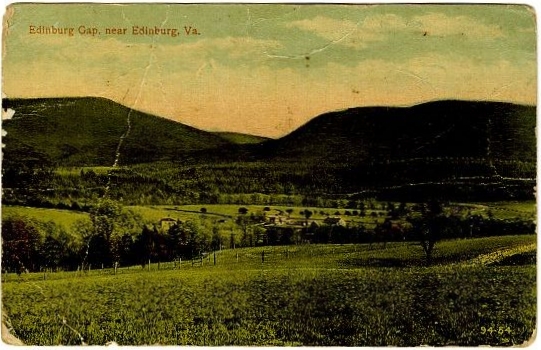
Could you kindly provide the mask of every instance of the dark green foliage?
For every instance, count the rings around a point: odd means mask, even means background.
[[[25,217],[20,217],[16,216],[2,220],[2,271],[22,273],[39,271],[43,269],[54,269],[75,270],[80,263],[81,242],[68,233],[60,226],[52,222],[41,222]]]
[[[244,207],[240,207],[238,210],[238,213],[241,214],[246,214],[248,213],[248,209]]]
[[[7,129],[4,177],[11,190],[3,199],[5,203],[41,205],[65,205],[77,207],[70,199],[77,198],[77,203],[102,196],[107,183],[111,183],[111,197],[133,204],[200,203],[224,203],[226,194],[268,194],[303,195],[303,206],[315,206],[337,194],[353,193],[345,207],[355,209],[358,201],[370,198],[399,201],[426,201],[433,192],[453,200],[491,200],[532,198],[536,175],[535,108],[503,103],[452,101],[433,102],[408,108],[358,108],[321,115],[285,137],[256,144],[231,144],[218,135],[197,130],[175,122],[136,112],[105,99],[75,99],[5,100],[4,105],[16,109],[14,119],[4,122]],[[128,114],[132,127],[120,150],[120,164],[136,164],[98,176],[90,171],[71,175],[39,176],[40,180],[28,178],[34,162],[62,165],[113,165],[119,138],[126,132]],[[20,155],[24,156],[21,164],[16,160]],[[25,189],[35,194],[30,197]]]
[[[54,162],[63,165],[102,165],[111,166],[115,160],[115,152],[121,136],[127,132],[127,119],[130,118],[131,129],[122,146],[120,164],[127,164],[170,159],[181,153],[225,146],[230,143],[218,136],[166,119],[139,112],[102,98],[44,98],[40,99],[3,99],[3,108],[13,108],[16,112],[12,119],[4,122],[4,126],[8,133],[5,140],[8,153],[16,142],[23,143],[34,149],[44,153]]]
[[[40,253],[41,237],[35,224],[24,218],[10,218],[2,222],[2,269],[5,271],[14,271],[19,274],[25,271],[35,271],[37,265],[38,267],[41,260]]]
[[[448,158],[459,161],[465,157],[476,158],[529,161],[534,162],[536,157],[535,140],[535,107],[515,105],[507,103],[457,101],[437,101],[406,108],[372,107],[353,108],[343,111],[333,112],[319,116],[285,137],[267,144],[275,146],[277,156],[320,161],[322,157],[333,162],[354,164],[360,162],[377,162],[379,158],[388,161],[404,161],[417,158],[426,161]]]

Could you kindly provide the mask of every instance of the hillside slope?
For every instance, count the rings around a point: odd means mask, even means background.
[[[112,165],[119,140],[127,130],[129,113],[131,128],[121,148],[120,165],[134,165],[117,174],[115,190],[119,198],[130,198],[135,203],[149,193],[156,194],[155,204],[174,193],[184,201],[202,200],[214,204],[219,194],[303,194],[308,196],[364,193],[366,197],[387,193],[389,198],[422,199],[437,193],[455,200],[497,200],[513,198],[533,198],[536,173],[536,107],[505,103],[461,101],[439,101],[408,107],[365,107],[333,112],[318,116],[283,138],[248,144],[244,136],[204,132],[176,122],[135,111],[107,100],[93,98],[67,99],[11,100],[4,101],[4,108],[12,108],[16,111],[13,118],[3,123],[9,135],[2,140],[7,146],[4,152],[4,186],[21,189],[31,187],[36,177],[33,171],[51,163],[61,166]],[[64,184],[69,180],[57,178],[48,188],[57,188],[59,198],[81,184],[76,181],[91,181],[84,186],[89,188],[100,187],[100,181],[76,180],[70,187]],[[252,137],[248,137],[248,141],[258,141]]]
[[[10,108],[16,111],[12,119],[4,121],[3,126],[8,134],[4,139],[7,155],[11,152],[20,153],[20,148],[31,149],[44,155],[57,164],[66,165],[112,165],[115,159],[115,154],[120,138],[128,129],[128,115],[131,123],[130,130],[122,145],[120,163],[127,164],[155,161],[165,159],[174,159],[180,155],[196,151],[219,148],[229,145],[228,141],[215,134],[207,132],[167,119],[136,111],[106,99],[105,98],[83,98],[5,99],[2,104],[4,109]]]
[[[347,163],[388,160],[404,160],[420,158],[454,157],[485,158],[530,161],[536,160],[536,142],[535,135],[536,107],[493,102],[446,101],[437,101],[404,108],[378,107],[367,107],[355,108],[324,114],[313,119],[290,134],[280,139],[267,142],[263,148],[268,155],[285,159],[290,158],[313,159],[318,162],[324,159],[332,162]]]
[[[236,144],[256,144],[264,142],[270,139],[266,137],[253,135],[234,132],[214,132],[214,134],[218,135],[226,140]]]

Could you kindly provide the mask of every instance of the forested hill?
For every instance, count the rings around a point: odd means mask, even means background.
[[[40,155],[59,165],[112,165],[115,159],[115,154],[120,138],[128,129],[128,116],[130,120],[129,132],[122,145],[120,163],[127,164],[175,159],[178,155],[195,151],[221,148],[229,146],[231,142],[217,135],[194,128],[171,120],[140,112],[106,99],[89,97],[82,98],[3,99],[2,104],[4,109],[12,108],[15,112],[13,119],[3,121],[3,127],[8,133],[3,142],[6,146],[7,157],[31,153]]]
[[[512,160],[532,162],[536,160],[536,141],[535,137],[536,107],[506,103],[458,101],[448,100],[427,103],[405,108],[373,107],[354,108],[325,114],[315,118],[285,137],[265,143],[261,151],[271,157],[319,162],[323,160],[340,163],[357,163],[404,160],[424,158],[466,158]]]
[[[536,146],[535,133],[536,107],[494,102],[437,101],[406,108],[372,107],[353,108],[320,115],[286,136],[276,140],[235,133],[213,133],[204,131],[167,119],[140,112],[102,98],[49,98],[45,99],[5,99],[2,107],[16,110],[13,118],[4,122],[4,128],[8,133],[5,140],[7,154],[33,151],[61,165],[110,165],[114,162],[116,149],[121,137],[128,129],[128,115],[130,120],[129,132],[122,145],[120,163],[125,164],[144,163],[165,160],[174,160],[194,154],[199,163],[219,161],[301,161],[306,164],[363,164],[386,161],[405,161],[413,159],[442,158],[466,158],[534,162],[536,158]]]
[[[269,140],[269,138],[260,136],[253,135],[234,132],[214,132],[219,136],[233,143],[238,144],[256,144],[264,142]]]

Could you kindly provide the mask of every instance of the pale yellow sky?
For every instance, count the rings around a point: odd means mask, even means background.
[[[536,104],[536,40],[534,15],[526,6],[464,5],[460,6],[398,5],[393,6],[235,5],[55,5],[15,4],[7,17],[3,57],[3,94],[8,97],[95,96],[106,97],[128,106],[182,122],[206,130],[224,130],[276,137],[286,134],[315,116],[324,112],[358,106],[379,105],[407,105],[438,99],[496,100],[530,104]],[[143,26],[180,29],[179,37],[131,35],[132,26]],[[30,34],[30,25],[74,28],[74,36]],[[98,28],[102,35],[90,36],[76,33],[81,25]],[[107,27],[127,28],[128,35],[105,35]],[[198,29],[199,35],[185,35],[184,26]]]

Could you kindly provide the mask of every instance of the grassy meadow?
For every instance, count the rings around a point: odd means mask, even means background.
[[[397,346],[436,345],[518,345],[529,339],[535,326],[536,272],[534,260],[513,259],[524,245],[535,249],[536,237],[530,235],[443,241],[437,244],[434,256],[435,266],[424,267],[421,247],[412,243],[336,245],[312,245],[246,248],[216,252],[216,265],[212,254],[194,262],[171,263],[151,266],[149,271],[140,267],[122,268],[116,274],[110,269],[85,272],[65,272],[43,275],[39,273],[3,276],[4,306],[17,336],[28,344],[50,345],[61,344],[105,344],[113,341],[122,345],[160,344],[197,345],[255,345],[362,346],[393,345]],[[504,250],[508,253],[497,263],[485,264],[477,257]]]
[[[52,221],[60,225],[65,229],[70,229],[77,220],[89,218],[89,213],[81,212],[71,210],[53,209],[39,208],[16,206],[2,206],[2,218],[8,218],[17,216],[20,217],[27,217],[44,222]]]
[[[266,215],[276,215],[281,211],[283,216],[288,216],[286,209],[293,209],[290,218],[301,220],[306,218],[300,211],[309,210],[313,213],[309,220],[322,220],[328,216],[341,216],[344,220],[363,224],[370,227],[385,220],[385,216],[381,216],[385,211],[379,210],[384,202],[375,202],[376,210],[367,209],[365,217],[344,215],[346,211],[352,212],[354,210],[348,209],[308,207],[261,205],[215,204],[187,205],[135,206],[126,206],[125,208],[139,214],[145,222],[156,223],[163,218],[169,217],[186,221],[198,217],[204,217],[212,219],[226,219],[235,218],[238,214],[238,209],[242,207],[247,208],[249,213],[266,213]],[[536,204],[532,201],[526,202],[502,202],[467,204],[457,203],[456,207],[464,207],[473,214],[478,214],[486,218],[490,214],[497,218],[505,219],[519,217],[533,219],[536,214]],[[25,216],[43,221],[53,221],[68,228],[79,219],[88,218],[88,213],[69,210],[39,208],[2,205],[2,217]],[[370,216],[372,212],[378,213],[377,217]],[[206,209],[206,213],[201,212],[202,207]],[[269,207],[270,211],[264,211],[265,207]],[[336,215],[336,211],[341,214]]]

